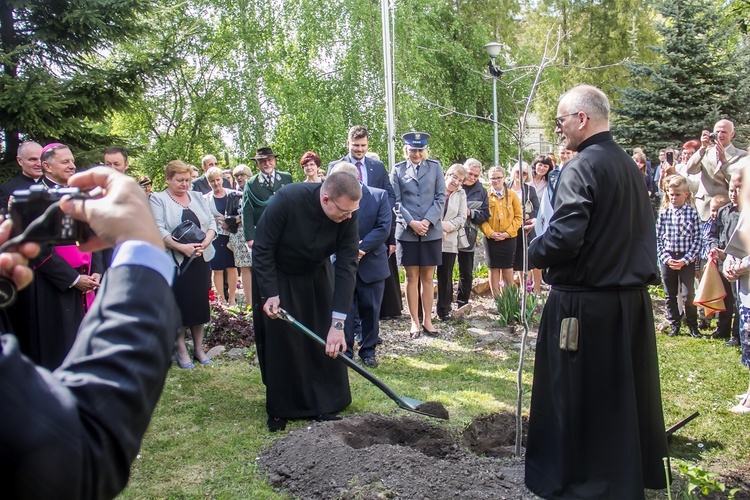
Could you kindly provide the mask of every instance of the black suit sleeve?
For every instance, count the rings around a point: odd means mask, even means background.
[[[161,393],[169,365],[178,326],[178,313],[171,289],[161,275],[147,267],[131,265],[109,269],[102,286],[102,292],[80,327],[76,341],[64,364],[53,373],[34,365],[20,353],[16,337],[3,335],[0,357],[0,397],[7,410],[0,412],[0,480],[3,486],[3,496],[10,498],[93,499],[114,497],[126,487],[130,469]]]
[[[66,291],[72,286],[74,282],[81,274],[58,254],[54,251],[54,247],[48,244],[43,246],[38,256],[34,259],[30,260],[30,265],[34,268],[35,272],[42,274],[56,288],[60,291]]]
[[[577,257],[584,242],[584,238],[591,218],[598,184],[595,176],[591,173],[591,169],[584,168],[578,163],[568,165],[565,172],[565,182],[558,182],[554,197],[554,216],[546,232],[530,243],[528,253],[530,261],[536,268],[543,269],[572,260]]]

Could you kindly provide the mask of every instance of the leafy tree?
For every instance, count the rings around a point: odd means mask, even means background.
[[[619,89],[630,84],[630,78],[624,63],[636,60],[645,64],[650,63],[656,57],[645,48],[659,41],[651,20],[654,14],[650,2],[638,0],[541,0],[527,13],[523,27],[519,32],[519,39],[527,61],[532,62],[539,57],[541,42],[549,30],[560,30],[564,35],[558,60],[545,74],[535,109],[542,121],[549,124],[549,135],[553,134],[553,125],[559,96],[577,84],[586,83],[599,86],[615,104],[619,99]]]
[[[137,58],[125,58],[117,50],[118,44],[142,33],[144,16],[150,12],[154,4],[151,0],[1,0],[0,5],[0,65],[2,69],[0,76],[0,123],[3,133],[3,162],[14,162],[19,141],[28,138],[43,142],[57,140],[69,144],[80,159],[93,149],[117,141],[100,126],[112,111],[126,109],[129,101],[143,92],[145,74],[150,74],[169,60],[162,54],[150,54]]]
[[[659,148],[681,144],[685,140],[698,137],[702,129],[710,129],[717,120],[725,116],[730,117],[737,104],[747,101],[737,102],[738,80],[735,75],[739,68],[735,52],[736,31],[724,24],[719,9],[723,7],[706,0],[662,0],[656,7],[661,15],[656,28],[663,37],[663,44],[651,48],[659,58],[655,65],[631,63],[628,67],[632,80],[640,85],[623,89],[623,98],[616,110],[615,133],[624,145],[638,145],[653,153]]]

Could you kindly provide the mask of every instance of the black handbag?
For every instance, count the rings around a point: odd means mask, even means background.
[[[190,220],[185,220],[176,228],[171,233],[173,239],[179,243],[186,244],[201,243],[206,238],[206,234],[200,228],[200,227]]]
[[[185,220],[176,228],[171,233],[173,239],[177,242],[183,244],[191,244],[200,243],[205,239],[206,235],[200,228],[200,227],[190,220]],[[173,251],[173,258],[179,269],[179,274],[184,274],[196,256],[197,250],[194,251],[183,267],[179,265]]]

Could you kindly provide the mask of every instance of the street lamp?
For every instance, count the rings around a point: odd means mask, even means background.
[[[499,162],[498,153],[498,122],[497,99],[497,92],[496,85],[497,79],[502,75],[502,71],[495,65],[495,60],[500,53],[503,47],[500,43],[494,42],[490,42],[484,46],[487,53],[490,58],[489,66],[489,70],[493,83],[493,122],[494,128],[493,132],[494,142],[494,161],[493,166],[498,166]]]

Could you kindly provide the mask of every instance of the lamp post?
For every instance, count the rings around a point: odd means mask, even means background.
[[[493,123],[494,127],[493,131],[494,145],[494,161],[493,166],[497,166],[499,164],[498,151],[498,122],[497,99],[497,90],[496,88],[497,78],[502,75],[502,71],[495,66],[495,60],[502,50],[502,44],[495,42],[490,42],[484,46],[487,53],[490,58],[489,66],[489,70],[492,77],[493,91]]]

